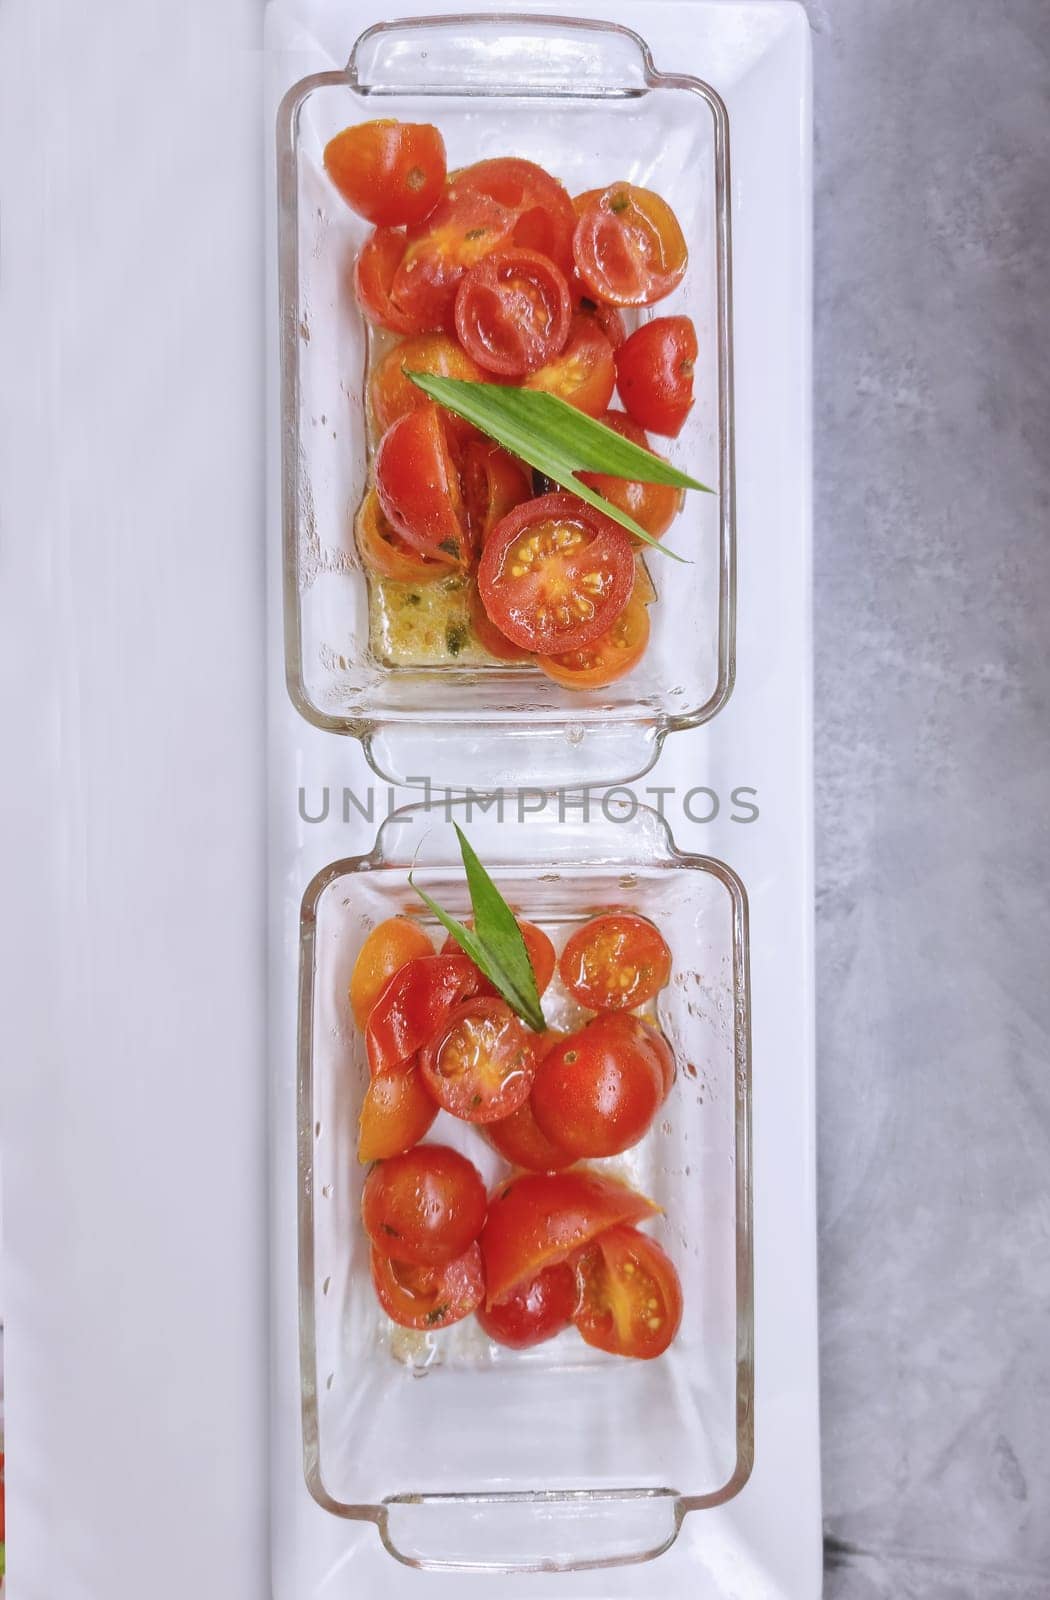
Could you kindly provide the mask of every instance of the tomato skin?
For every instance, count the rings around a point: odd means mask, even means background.
[[[422,555],[454,567],[468,563],[471,550],[458,476],[437,406],[430,402],[404,415],[385,432],[377,450],[374,465],[376,491],[384,513],[398,534]]]
[[[371,373],[369,384],[370,403],[376,427],[382,434],[404,415],[423,408],[430,403],[427,396],[405,374],[404,370],[471,381],[486,381],[486,375],[453,338],[442,332],[417,335],[404,340],[388,350]],[[465,440],[481,441],[476,429],[440,406],[439,413],[447,434]]]
[[[512,643],[488,617],[481,600],[475,583],[472,587],[470,595],[470,613],[472,630],[476,640],[491,656],[504,663],[519,663],[534,660],[533,653]]]
[[[637,1222],[657,1212],[653,1202],[615,1180],[585,1170],[546,1174],[526,1173],[512,1178],[494,1192],[480,1242],[486,1271],[487,1307],[499,1304],[546,1267],[564,1261],[605,1230],[621,1222]]]
[[[568,1263],[560,1263],[545,1269],[499,1304],[491,1307],[479,1305],[476,1312],[478,1323],[490,1339],[511,1349],[524,1349],[549,1340],[572,1324],[577,1302],[578,1290],[575,1272]]]
[[[589,317],[603,333],[615,353],[627,340],[627,330],[621,311],[616,307],[595,299],[574,269],[570,282],[570,292],[574,298],[574,309],[578,315]]]
[[[593,316],[578,313],[572,319],[567,342],[562,352],[524,380],[524,388],[551,393],[589,415],[599,417],[608,408],[615,388],[616,372],[613,347]]]
[[[420,1054],[420,1070],[425,1086],[438,1105],[463,1121],[484,1124],[511,1114],[528,1098],[536,1066],[533,1035],[502,998],[489,995],[477,996],[456,1006]]]
[[[358,1159],[362,1164],[388,1159],[403,1153],[419,1143],[433,1124],[439,1108],[426,1089],[417,1067],[411,1066],[407,1072],[382,1074],[372,1077],[366,1091],[359,1120]]]
[[[648,534],[655,538],[661,537],[671,525],[682,506],[683,492],[670,485],[652,483],[597,473],[579,473],[581,481],[595,489],[620,509],[630,514]],[[654,454],[644,431],[635,421],[620,411],[610,410],[601,417],[601,421],[632,443]],[[637,547],[642,543],[634,534],[628,534]]]
[[[465,273],[457,289],[454,316],[459,342],[478,364],[499,377],[517,379],[537,370],[564,348],[570,328],[571,306],[566,279],[552,261],[536,252],[500,250],[491,254]]]
[[[540,1130],[578,1158],[601,1158],[616,1155],[633,1146],[645,1135],[663,1099],[663,1079],[651,1049],[613,1021],[611,1028],[601,1016],[554,1046],[537,1071],[531,1099],[532,1109]]]
[[[632,1226],[615,1226],[600,1237],[576,1262],[579,1303],[573,1320],[585,1342],[608,1353],[639,1359],[655,1359],[669,1347],[681,1324],[683,1305],[681,1284],[674,1265],[662,1247]]]
[[[381,119],[342,129],[325,147],[323,159],[326,172],[345,201],[360,215],[377,225],[396,226],[423,221],[443,194],[446,174],[445,146],[440,132],[433,125],[404,123],[389,119]]]
[[[650,624],[646,603],[642,595],[635,593],[610,630],[592,643],[579,649],[548,656],[538,655],[535,662],[548,677],[566,687],[575,690],[590,690],[605,687],[618,680],[635,668],[644,655],[650,635]]]
[[[394,302],[391,293],[393,282],[406,252],[407,240],[403,232],[386,228],[378,228],[369,236],[356,258],[353,276],[354,293],[360,309],[368,321],[400,334],[413,334],[423,331],[412,317]]]
[[[562,952],[558,966],[563,983],[580,1003],[595,1011],[634,1009],[654,997],[669,981],[672,963],[671,952],[659,931],[649,920],[628,912],[602,914],[589,920],[570,937]]]
[[[513,1166],[535,1172],[557,1172],[573,1164],[574,1157],[539,1129],[529,1097],[519,1109],[508,1117],[487,1125],[484,1130],[487,1140],[500,1155]],[[550,1029],[535,1040],[538,1072],[548,1053],[566,1036],[559,1030]]]
[[[673,1085],[676,1073],[676,1065],[673,1049],[659,1026],[648,1019],[629,1012],[606,1011],[600,1014],[596,1021],[601,1021],[605,1029],[621,1028],[626,1031],[635,1042],[648,1052],[658,1073],[661,1085],[661,1100],[665,1100]]]
[[[479,1246],[474,1242],[461,1256],[439,1266],[421,1266],[395,1262],[373,1247],[371,1254],[371,1274],[376,1295],[382,1308],[393,1321],[404,1327],[419,1330],[436,1330],[463,1320],[480,1306],[484,1297],[484,1273]]]
[[[616,305],[650,305],[672,292],[685,273],[688,257],[686,242],[674,212],[660,196],[647,189],[625,183],[611,185],[597,196],[590,195],[580,210],[572,247],[578,273],[597,299]]]
[[[396,916],[385,920],[369,932],[357,957],[350,980],[349,997],[355,1020],[361,1029],[366,1027],[371,1011],[391,978],[410,960],[416,957],[434,955],[433,947],[427,934],[419,924],[404,916]]]
[[[507,515],[492,532],[482,552],[478,570],[478,589],[487,615],[512,642],[525,649],[549,655],[587,645],[610,628],[627,605],[636,575],[631,548],[623,529],[570,494],[557,493],[524,503]]]
[[[480,548],[498,522],[519,504],[532,497],[531,473],[520,460],[489,439],[474,438],[464,446],[460,464],[460,478],[468,522],[475,545]]]
[[[699,344],[693,322],[686,316],[656,318],[635,331],[615,355],[619,390],[628,413],[640,425],[664,436],[678,437],[694,404],[694,377]]]
[[[391,296],[396,305],[415,322],[419,330],[438,329],[454,332],[454,308],[459,283],[468,269],[496,249],[510,244],[515,214],[482,194],[459,190],[453,183],[421,228],[409,230],[407,249],[391,283]]]
[[[542,997],[553,977],[557,962],[554,946],[544,930],[519,917],[517,921],[535,977],[538,996]],[[498,993],[495,986],[476,968],[478,979],[477,994],[482,995],[494,995]],[[442,953],[454,953],[461,948],[452,936],[449,934],[441,948]],[[534,1044],[540,1038],[547,1040],[548,1034],[531,1036]]]
[[[566,275],[573,267],[572,241],[576,223],[576,214],[569,193],[560,182],[538,165],[525,159],[512,157],[482,160],[456,174],[455,184],[458,189],[486,195],[515,215],[512,238],[517,247],[538,252],[549,257]]]
[[[427,584],[449,576],[449,567],[446,562],[432,560],[421,555],[397,533],[385,516],[374,488],[369,488],[355,519],[355,538],[359,554],[364,566],[379,576],[406,583]]]
[[[408,1151],[377,1163],[366,1177],[362,1197],[362,1218],[366,1233],[377,1250],[395,1260],[413,1265],[438,1266],[462,1255],[480,1235],[486,1216],[487,1198],[480,1175],[469,1160],[445,1145],[418,1145]]]
[[[427,1043],[455,1005],[475,992],[477,969],[465,955],[430,955],[414,957],[398,969],[390,979],[369,1013],[365,1036],[372,1075],[408,1070],[416,1053]]]

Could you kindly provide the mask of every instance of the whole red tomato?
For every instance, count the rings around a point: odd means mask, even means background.
[[[621,1025],[620,1019],[600,1017],[555,1045],[537,1071],[531,1099],[532,1109],[541,1131],[578,1158],[600,1158],[616,1155],[636,1144],[645,1135],[664,1097],[663,1078],[649,1043]]]
[[[487,1200],[481,1177],[471,1162],[448,1146],[420,1145],[404,1153],[376,1164],[366,1178],[362,1198],[362,1216],[365,1229],[375,1248],[392,1259],[412,1265],[437,1266],[462,1255],[479,1236],[486,1216]]]
[[[574,1271],[566,1262],[545,1269],[499,1304],[489,1307],[479,1305],[476,1313],[478,1322],[489,1338],[502,1345],[515,1349],[527,1348],[550,1339],[571,1324],[576,1307],[578,1290]]]

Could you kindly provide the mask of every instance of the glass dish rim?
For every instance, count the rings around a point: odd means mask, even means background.
[[[715,857],[679,850],[667,821],[649,806],[637,805],[630,819],[640,818],[654,843],[649,852],[614,858],[599,854],[579,864],[598,867],[636,863],[673,871],[701,871],[717,879],[729,894],[732,916],[736,1284],[736,1461],[728,1479],[717,1490],[694,1496],[669,1487],[606,1489],[481,1491],[391,1495],[378,1503],[343,1503],[328,1491],[322,1477],[317,1387],[315,1222],[313,1170],[314,1102],[313,1090],[314,998],[317,970],[317,910],[324,893],[340,879],[375,871],[405,872],[409,863],[386,852],[383,835],[399,821],[435,809],[419,803],[398,808],[380,824],[371,851],[330,862],[317,872],[305,888],[300,906],[296,1065],[297,1171],[298,1346],[304,1479],[310,1496],[321,1508],[344,1520],[374,1523],[385,1551],[404,1565],[424,1570],[518,1573],[533,1571],[570,1572],[634,1564],[655,1558],[673,1545],[689,1512],[717,1507],[736,1497],[747,1484],[754,1466],[754,1269],[752,1135],[752,1066],[749,902],[743,881],[731,867]],[[390,1509],[407,1504],[480,1505],[594,1503],[641,1498],[672,1500],[673,1524],[665,1541],[644,1551],[586,1560],[505,1565],[489,1562],[471,1563],[408,1555],[398,1547],[390,1529]],[[545,865],[518,860],[489,863],[497,872],[501,866]],[[465,801],[442,802],[442,810],[470,804]],[[544,829],[533,820],[528,825],[534,837]]]
[[[373,715],[325,710],[310,697],[303,665],[302,607],[298,580],[300,511],[300,376],[297,153],[300,109],[316,88],[344,86],[364,95],[385,91],[360,85],[356,57],[367,42],[408,29],[434,29],[493,24],[598,33],[632,42],[642,62],[643,90],[612,91],[602,98],[619,98],[657,88],[682,89],[703,99],[711,112],[714,138],[718,454],[720,482],[717,677],[713,692],[701,706],[681,711],[634,707],[644,715],[615,714],[616,725],[647,730],[652,736],[650,759],[642,769],[618,781],[633,782],[656,764],[666,735],[711,721],[730,700],[736,677],[737,560],[732,291],[731,177],[728,110],[720,94],[704,80],[691,75],[658,72],[646,38],[626,25],[595,19],[514,12],[455,12],[431,16],[400,18],[370,26],[355,41],[345,68],[312,73],[297,81],[283,96],[276,115],[277,213],[281,450],[282,595],[285,683],[292,705],[313,728],[358,739],[372,769],[386,777],[373,752],[373,741],[387,730],[419,724],[421,709],[386,709]],[[483,711],[436,711],[431,707],[425,720],[450,728],[467,721],[493,729],[521,726],[521,716],[511,713],[489,715]],[[422,98],[457,93],[466,98],[497,97],[508,90],[469,86],[452,91],[420,84],[411,91]],[[545,725],[585,721],[566,709],[562,714],[544,713],[536,719]],[[570,88],[542,89],[549,98],[575,97]],[[399,669],[425,683],[433,669]]]

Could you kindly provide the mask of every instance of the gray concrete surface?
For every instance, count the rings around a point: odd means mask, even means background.
[[[1032,0],[807,0],[814,33],[817,122],[816,527],[818,934],[823,1425],[828,1600],[1045,1600],[1050,1594],[1050,829],[1050,2]]]

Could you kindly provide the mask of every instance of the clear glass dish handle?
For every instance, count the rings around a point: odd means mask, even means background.
[[[538,92],[592,97],[642,92],[656,77],[645,40],[627,28],[599,21],[480,14],[471,16],[415,19],[375,25],[358,38],[346,69],[352,86],[363,92],[449,91],[464,94],[506,93],[510,81],[523,93]]]

